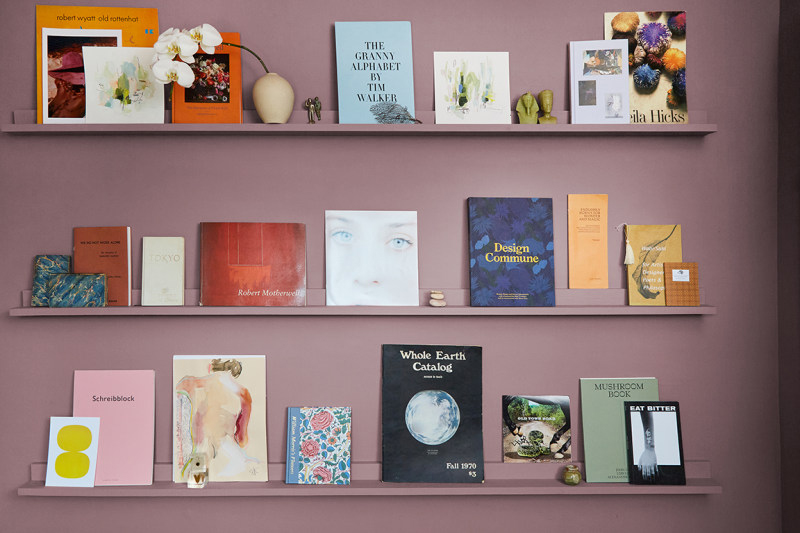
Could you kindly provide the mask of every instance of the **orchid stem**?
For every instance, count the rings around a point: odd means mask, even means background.
[[[234,43],[222,42],[221,45],[227,45],[237,47],[245,50],[252,54],[261,64],[267,74],[270,73],[262,59],[253,51],[249,48],[243,45]]]

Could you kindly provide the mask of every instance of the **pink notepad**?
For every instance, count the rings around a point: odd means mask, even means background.
[[[95,479],[95,486],[110,485],[151,485],[153,480],[155,390],[155,370],[76,370],[74,376],[73,416],[88,417],[99,417],[102,431],[99,441]]]

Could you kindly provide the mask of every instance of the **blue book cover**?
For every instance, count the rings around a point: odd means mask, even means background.
[[[48,280],[48,293],[49,307],[105,307],[107,303],[107,274],[55,274]]]
[[[552,198],[468,198],[469,220],[470,273],[471,305],[485,307],[520,306],[555,306],[554,269],[553,215]]]
[[[384,21],[380,22],[335,22],[335,30],[339,115],[339,123],[361,124],[380,123],[412,123],[415,113],[411,29],[410,21]]]
[[[48,288],[48,281],[53,275],[57,274],[70,273],[71,269],[71,256],[67,255],[36,255],[34,263],[34,274],[32,290],[31,306],[49,307]]]
[[[336,484],[345,485],[350,484],[351,407],[289,407],[288,411],[287,426],[287,454],[285,482],[291,484]]]

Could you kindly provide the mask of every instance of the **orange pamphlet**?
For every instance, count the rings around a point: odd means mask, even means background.
[[[155,43],[159,35],[158,26],[158,10],[154,8],[139,8],[127,7],[123,8],[92,6],[64,6],[36,5],[37,108],[37,123],[43,123],[43,113],[47,106],[43,97],[45,80],[43,74],[43,29],[104,30],[121,30],[121,46],[140,47],[150,47]],[[60,80],[61,85],[68,84],[70,92],[85,92],[82,79],[83,67],[81,52],[81,45],[89,45],[93,43],[78,39],[77,31],[70,33],[72,42],[61,42],[58,49],[46,54],[48,72],[56,72],[51,89],[56,92],[55,80]],[[86,35],[89,40],[100,38]]]
[[[608,194],[569,194],[568,199],[568,220],[569,288],[608,288]]]
[[[195,74],[195,81],[191,88],[185,88],[175,83],[172,96],[172,123],[242,123],[242,115],[241,48],[224,44],[216,47],[213,54],[204,54],[201,48],[195,56],[195,63],[190,64]],[[240,34],[221,32],[224,43],[240,44]]]
[[[74,227],[73,244],[73,272],[82,274],[99,273],[107,274],[107,306],[131,306],[131,236],[130,227],[122,226],[120,227]]]
[[[665,286],[665,304],[668,306],[700,306],[698,264],[695,262],[664,262]]]

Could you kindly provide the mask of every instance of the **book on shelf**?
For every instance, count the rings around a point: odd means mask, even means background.
[[[495,306],[555,306],[553,219],[552,198],[493,198],[475,197],[468,199],[469,241],[470,299],[472,306],[490,307]]]
[[[413,123],[415,111],[411,25],[409,21],[349,22],[336,21],[335,28],[336,62],[339,112],[339,123],[360,124],[385,123]]]
[[[186,482],[187,468],[195,456],[202,454],[208,467],[208,481],[267,481],[266,398],[266,357],[262,355],[174,355],[173,360],[173,482]]]
[[[665,306],[665,289],[664,262],[682,262],[682,252],[681,225],[625,225],[626,239],[633,252],[633,264],[627,264],[628,305],[654,306]]]
[[[93,487],[95,483],[95,475],[97,463],[98,443],[100,436],[100,419],[96,417],[50,417],[48,455],[45,482],[46,487]]]
[[[58,122],[83,123],[85,114],[85,82],[81,47],[87,45],[137,47],[152,47],[159,35],[158,10],[154,8],[46,5],[36,5],[36,16],[37,123],[41,124]]]
[[[201,272],[200,305],[211,306],[304,306],[306,302],[306,235],[305,224],[295,223],[263,223],[203,222],[201,226]]]
[[[609,39],[624,39],[627,43],[627,57],[630,65],[628,79],[630,102],[630,123],[643,124],[689,124],[689,118],[686,94],[686,13],[682,11],[666,11],[662,12],[605,12],[604,17],[604,38]]]
[[[331,484],[346,485],[350,484],[351,451],[351,407],[289,407],[288,411],[287,424],[287,452],[285,482],[289,484]]]
[[[484,479],[482,422],[482,379],[481,346],[401,345],[387,344],[382,346],[382,478],[383,482],[481,483]]]
[[[48,288],[48,282],[51,277],[56,274],[65,274],[71,272],[72,259],[70,255],[50,254],[44,255],[36,255],[34,259],[34,271],[31,298],[31,306],[38,307],[49,307]]]
[[[630,484],[685,485],[686,481],[680,421],[679,402],[639,401],[624,401],[627,448],[627,460]]]
[[[101,420],[103,433],[98,445],[95,485],[151,485],[153,481],[155,406],[155,370],[75,370],[74,375],[73,404],[73,417],[97,417]]]
[[[569,289],[608,289],[608,194],[568,194],[568,245]]]
[[[585,476],[586,482],[629,482],[628,474],[625,432],[624,401],[658,401],[658,383],[656,378],[645,378],[580,378],[580,384],[583,440],[584,446]]]
[[[176,83],[172,84],[173,88],[172,101],[172,123],[242,123],[242,90],[241,49],[235,46],[223,44],[215,47],[213,54],[208,54],[200,50],[194,56],[195,62],[189,65],[194,72],[195,80],[191,87],[185,88]],[[235,32],[220,32],[224,43],[240,44],[240,34]]]
[[[516,463],[532,462],[541,463],[571,463],[571,434],[570,401],[569,396],[534,396],[502,395],[502,434],[503,462]]]
[[[627,41],[621,40],[596,40],[592,41],[573,41],[569,42],[570,68],[570,116],[572,124],[626,124],[630,122],[629,111],[628,64]]]
[[[154,237],[144,236],[142,240],[142,279],[141,306],[184,306],[185,272],[185,242],[184,237]]]
[[[664,273],[665,289],[664,293],[666,306],[700,306],[699,287],[699,277],[698,264],[695,262],[664,262]]]
[[[48,306],[52,308],[75,307],[104,307],[108,305],[107,274],[52,274],[48,280],[47,285],[47,294]]]
[[[509,74],[509,52],[448,52],[434,51],[434,98],[435,120],[437,124],[511,124],[511,112]]]
[[[123,226],[116,227],[76,227],[73,231],[73,273],[88,274],[107,274],[107,302],[109,306],[131,306],[131,227]]]
[[[329,211],[325,211],[326,304],[331,305],[419,306],[417,219],[417,211]]]

